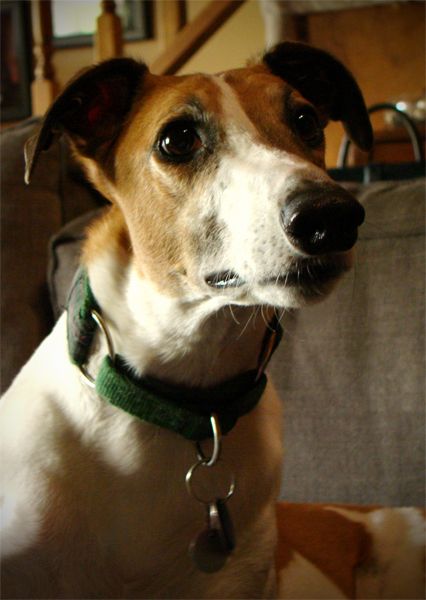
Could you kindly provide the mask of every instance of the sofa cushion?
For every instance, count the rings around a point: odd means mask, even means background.
[[[85,238],[87,228],[93,220],[100,216],[105,209],[101,208],[86,212],[63,227],[50,241],[50,247],[48,269],[48,281],[50,300],[53,312],[54,318],[57,319],[66,307],[70,287],[79,263],[82,244]]]
[[[366,208],[366,223],[361,227],[354,268],[324,302],[298,311],[286,312],[282,321],[284,332],[283,340],[271,362],[270,371],[285,405],[285,436],[286,456],[281,497],[293,501],[326,502],[343,502],[423,505],[425,484],[424,397],[424,208],[425,180],[413,180],[408,182],[377,183],[356,188],[358,197]]]
[[[83,178],[80,170],[71,157],[65,140],[56,141],[49,150],[41,155],[29,186],[24,184],[24,145],[38,123],[37,119],[31,119],[1,133],[1,266],[2,282],[1,305],[1,390],[7,388],[18,371],[48,332],[53,322],[46,282],[46,272],[48,256],[47,250],[50,237],[67,222],[80,214],[105,202],[99,194],[93,190]]]

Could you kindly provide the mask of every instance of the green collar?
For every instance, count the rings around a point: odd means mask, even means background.
[[[170,385],[150,377],[137,377],[119,355],[104,357],[94,382],[94,387],[100,396],[115,406],[138,418],[174,431],[191,440],[201,441],[212,436],[212,431],[210,418],[212,413],[217,414],[223,435],[228,433],[234,426],[239,418],[253,409],[257,404],[266,386],[267,379],[264,370],[273,352],[279,343],[283,332],[276,317],[270,324],[264,339],[259,358],[259,369],[249,371],[211,388],[190,388]],[[92,315],[93,310],[102,314],[91,289],[87,273],[82,267],[75,276],[68,302],[67,332],[70,360],[82,370],[90,355],[92,342],[96,332],[97,324]]]

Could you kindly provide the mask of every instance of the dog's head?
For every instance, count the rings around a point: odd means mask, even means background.
[[[282,43],[265,55],[261,64],[217,74],[176,77],[152,75],[145,66],[130,59],[115,59],[91,68],[71,82],[49,110],[37,135],[26,144],[27,182],[41,150],[47,149],[55,132],[67,134],[93,185],[121,210],[128,232],[136,268],[165,292],[192,298],[223,298],[224,303],[294,306],[323,294],[350,263],[350,252],[363,219],[363,209],[348,193],[331,181],[324,169],[324,127],[329,119],[342,121],[349,136],[360,147],[367,150],[372,142],[372,131],[361,93],[351,74],[329,54],[299,43]]]

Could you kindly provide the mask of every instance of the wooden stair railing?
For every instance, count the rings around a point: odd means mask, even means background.
[[[57,94],[58,88],[55,78],[51,57],[53,52],[52,45],[52,25],[51,2],[44,0],[32,0],[31,5],[31,13],[33,44],[34,66],[34,80],[31,86],[32,106],[32,112],[34,116],[39,116],[43,115]]]
[[[119,16],[115,13],[116,8],[114,0],[101,0],[101,14],[97,19],[97,27],[94,39],[94,57],[95,63],[104,60],[116,57],[122,56],[123,52],[123,36],[121,20]]]
[[[173,74],[186,63],[191,56],[214,34],[246,0],[212,0],[201,12],[196,18],[185,26],[182,30],[178,32],[174,40],[168,48],[152,63],[150,67],[153,73],[160,74]]]
[[[176,0],[174,5],[165,6],[162,13],[165,20],[171,18],[170,22],[164,22],[163,33],[169,47],[151,64],[151,70],[158,74],[173,74],[226,22],[246,0],[211,0],[195,19],[180,29],[182,12],[182,0]],[[34,79],[32,91],[33,115],[43,115],[55,97],[58,90],[51,58],[53,52],[52,39],[52,25],[51,0],[31,0],[32,10],[32,24],[34,44],[33,51],[35,60]],[[115,0],[103,0],[100,2],[102,11],[97,21],[97,31],[95,35],[94,54],[95,62],[123,54],[123,40],[121,22],[115,11]]]
[[[174,38],[161,56],[157,58],[151,66],[153,72],[159,74],[173,74],[213,35],[246,0],[212,0],[191,23],[187,24],[184,28],[177,32],[181,11],[180,1],[174,2],[172,6],[166,6],[167,10],[164,15],[166,20],[171,17],[171,21],[164,24],[164,33],[167,41],[173,36]],[[104,60],[116,56],[121,56],[123,49],[122,32],[120,19],[115,13],[115,0],[101,0],[102,13],[97,21],[97,32],[95,38],[95,61]]]

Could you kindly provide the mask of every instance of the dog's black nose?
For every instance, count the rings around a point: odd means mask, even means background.
[[[290,196],[281,212],[281,221],[283,228],[291,243],[305,254],[314,255],[346,251],[353,247],[357,239],[357,230],[364,220],[365,213],[363,208],[350,193],[341,188],[330,186],[328,187],[310,187],[294,193]]]

